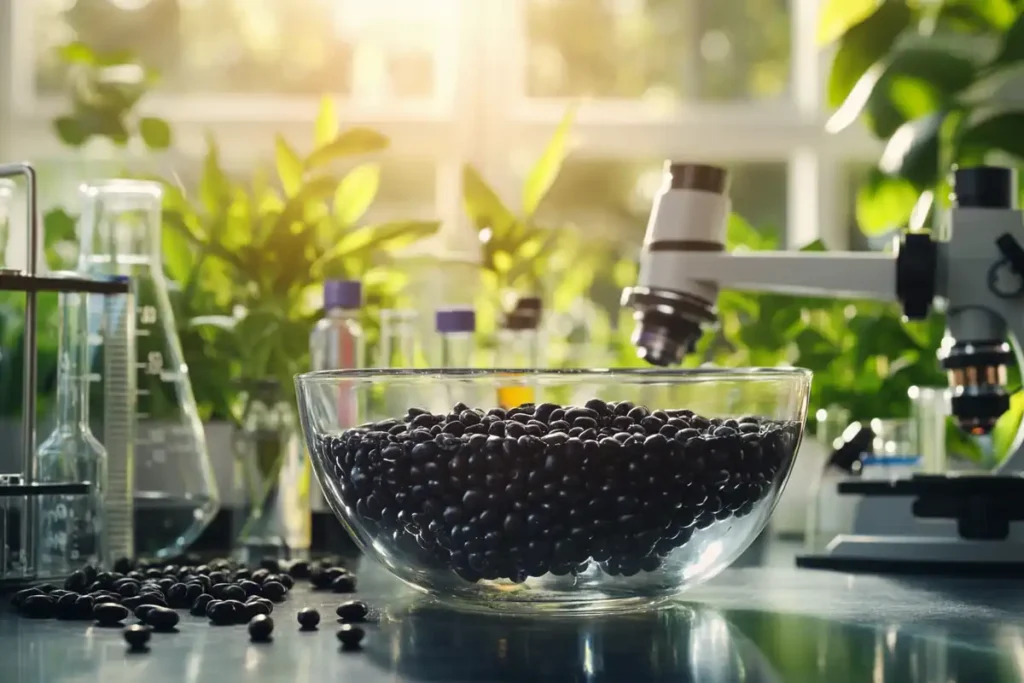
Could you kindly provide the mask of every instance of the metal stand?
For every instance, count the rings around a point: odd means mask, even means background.
[[[21,473],[0,474],[0,587],[6,583],[21,582],[35,578],[36,527],[33,500],[43,495],[81,495],[90,492],[91,484],[82,482],[61,484],[37,483],[36,447],[37,351],[37,296],[39,292],[63,292],[117,295],[129,293],[130,283],[123,281],[99,281],[75,277],[56,277],[37,274],[39,263],[39,234],[37,180],[34,168],[28,163],[0,165],[0,178],[25,177],[27,249],[27,271],[0,269],[0,291],[19,291],[25,293],[26,301],[24,316],[24,362],[22,400],[22,444]],[[18,558],[8,557],[8,547],[15,530],[8,503],[20,500],[20,512],[17,526],[20,540]]]

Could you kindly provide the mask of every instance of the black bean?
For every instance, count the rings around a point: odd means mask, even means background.
[[[302,630],[311,630],[316,629],[321,619],[320,614],[315,608],[302,608],[297,614],[297,620]]]
[[[309,563],[303,560],[297,560],[290,565],[287,573],[295,579],[308,579],[310,572],[310,568]]]
[[[56,602],[50,596],[41,593],[24,596],[21,600],[19,606],[19,610],[22,615],[30,618],[39,619],[47,619],[53,617],[56,609]]]
[[[151,629],[145,625],[139,624],[134,624],[124,629],[123,635],[131,650],[136,651],[145,651],[151,636]]]
[[[368,607],[365,602],[353,600],[343,603],[336,608],[336,613],[340,620],[344,622],[360,622],[364,621],[369,611]]]
[[[273,602],[277,602],[283,600],[287,592],[286,588],[281,582],[268,580],[262,585],[262,595]],[[239,589],[243,594],[242,599],[244,599],[244,592]]]
[[[155,631],[162,632],[172,631],[178,623],[180,619],[178,612],[172,609],[158,606],[154,606],[146,615],[145,623],[151,626]]]
[[[242,590],[245,597],[256,595],[261,595],[262,589],[260,584],[249,580],[243,580],[238,583],[238,587]]]
[[[341,642],[343,647],[347,649],[359,649],[362,641],[365,635],[365,631],[360,627],[349,624],[343,624],[337,633],[337,639]]]
[[[96,622],[104,626],[111,626],[120,623],[130,615],[129,610],[121,605],[112,603],[99,603],[94,606],[92,615]]]
[[[272,618],[268,615],[260,614],[253,617],[248,623],[248,631],[251,639],[256,642],[265,642],[270,640],[274,625]]]
[[[331,588],[334,593],[350,593],[355,592],[356,586],[356,580],[354,576],[348,575],[341,575],[332,581]]]
[[[245,607],[245,618],[247,621],[258,615],[269,615],[273,612],[269,606],[268,608],[269,601],[254,600],[254,601],[244,603]]]
[[[206,609],[209,603],[214,600],[213,596],[205,593],[196,597],[191,606],[190,613],[194,616],[206,616]],[[135,616],[139,616],[137,612]]]

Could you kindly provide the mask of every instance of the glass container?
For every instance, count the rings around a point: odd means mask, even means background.
[[[86,565],[109,564],[110,559],[104,549],[104,498],[107,488],[107,452],[93,434],[89,422],[89,379],[87,294],[63,293],[59,295],[59,318],[56,421],[54,429],[37,450],[37,481],[44,484],[90,483],[92,487],[87,495],[44,495],[39,498],[38,519],[39,531],[37,568],[41,577],[62,577]]]
[[[947,455],[947,429],[951,412],[950,407],[951,390],[947,387],[922,387],[914,386],[907,391],[911,404],[911,419],[913,432],[911,447],[913,452],[921,455],[921,471],[930,474],[942,474],[948,470]]]
[[[420,318],[417,311],[408,309],[385,309],[380,312],[380,338],[378,346],[377,367],[382,368],[401,370],[427,367],[427,363],[419,329]],[[410,389],[410,395],[401,397],[382,390],[374,392],[371,402],[372,407],[379,416],[387,416],[409,405],[432,408],[438,407],[438,401],[443,399],[443,394],[434,388],[424,386]]]
[[[476,317],[474,311],[470,309],[448,309],[435,312],[435,326],[437,350],[436,355],[437,360],[436,367],[443,368],[472,368],[475,348]]]
[[[861,476],[867,479],[896,479],[909,478],[914,472],[919,471],[921,456],[913,451],[914,445],[913,423],[908,419],[883,419],[875,418],[870,421],[869,425],[874,437],[870,451],[862,460]]]
[[[540,328],[542,308],[541,300],[536,297],[522,297],[517,300],[513,309],[506,314],[498,331],[495,355],[495,366],[502,368],[537,368],[544,367],[541,350]],[[510,379],[499,384],[497,388],[497,401],[499,406],[510,408],[520,404],[534,401],[534,388],[524,376],[510,375]]]
[[[158,183],[129,180],[110,180],[82,187],[83,209],[80,226],[80,272],[94,277],[116,275],[131,277],[134,301],[136,362],[136,391],[134,467],[135,552],[146,556],[165,557],[181,554],[199,535],[219,510],[219,497],[203,431],[180,344],[162,265],[161,228],[162,187]]]
[[[495,396],[508,371],[456,370],[314,372],[296,377],[300,418],[316,475],[334,512],[363,550],[408,584],[466,606],[516,610],[591,610],[630,609],[664,600],[717,574],[743,552],[763,529],[789,474],[806,418],[811,373],[798,369],[604,370],[524,371],[516,378],[535,388],[536,402],[509,409],[460,402],[439,413],[425,413],[413,406],[382,419],[339,422],[338,395],[382,391],[396,399],[424,386],[442,386],[449,396]],[[582,407],[562,407],[569,397],[585,393],[592,397]],[[643,406],[629,402],[637,394],[657,396],[660,402]]]
[[[327,280],[323,286],[324,316],[315,325],[310,337],[311,370],[363,369],[366,365],[366,333],[359,320],[362,314],[362,287],[359,281]],[[345,533],[337,534],[332,514],[319,487],[314,482],[309,458],[305,458],[301,485],[309,491],[310,549],[326,552],[338,552],[351,549],[351,541]],[[339,396],[337,407],[345,413],[359,414],[366,412],[355,407],[354,403],[344,396]],[[340,416],[342,421],[350,418]]]
[[[234,434],[233,445],[235,457],[235,500],[241,503],[242,514],[237,516],[239,522],[235,531],[235,546],[245,562],[252,562],[268,556],[287,556],[293,551],[304,551],[309,549],[310,521],[308,502],[308,483],[302,484],[304,457],[300,446],[293,410],[277,380],[267,379],[250,383],[241,427]]]

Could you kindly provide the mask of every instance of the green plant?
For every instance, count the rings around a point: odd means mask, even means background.
[[[570,134],[575,112],[574,106],[568,110],[540,156],[527,175],[522,190],[522,208],[517,211],[504,202],[472,165],[463,167],[464,209],[477,230],[482,249],[481,287],[477,297],[478,329],[487,340],[496,329],[500,315],[509,295],[537,294],[543,298],[546,311],[563,313],[582,298],[590,298],[593,288],[600,286],[602,267],[615,261],[615,251],[622,251],[621,245],[588,239],[584,231],[572,224],[546,225],[537,216],[570,151]]]
[[[365,226],[362,220],[378,191],[381,167],[375,162],[360,163],[339,176],[335,165],[387,148],[388,138],[364,127],[340,131],[333,101],[324,99],[316,125],[314,150],[302,156],[279,136],[276,141],[275,179],[260,171],[246,184],[231,179],[220,163],[218,149],[211,139],[198,189],[194,196],[174,186],[166,188],[164,250],[166,272],[180,286],[171,294],[176,315],[183,325],[179,334],[193,370],[192,377],[204,416],[239,418],[245,408],[239,402],[238,387],[249,381],[275,378],[291,394],[293,374],[308,369],[308,341],[313,322],[321,315],[319,298],[325,278],[361,279],[370,310],[392,301],[405,283],[403,275],[388,265],[387,253],[434,233],[440,225],[432,221],[403,221]]]
[[[80,147],[95,138],[106,139],[119,146],[127,146],[132,139],[139,138],[149,150],[162,150],[171,146],[172,138],[170,126],[165,120],[155,117],[137,115],[136,106],[157,81],[157,74],[140,63],[130,51],[98,52],[81,42],[75,41],[58,47],[61,62],[66,67],[67,89],[70,101],[70,112],[56,118],[53,125],[60,139],[70,147]]]
[[[969,165],[993,160],[1019,165],[1024,159],[1024,140],[1019,132],[1024,122],[1024,105],[1006,96],[1024,79],[1024,4],[1018,0],[948,0],[932,3],[897,0],[847,2],[832,0],[823,9],[819,31],[820,42],[836,44],[828,85],[828,102],[837,109],[828,125],[834,132],[861,120],[875,137],[887,141],[882,157],[858,192],[855,206],[859,226],[867,234],[874,235],[905,227],[916,229],[934,226],[949,198],[948,171],[955,164]],[[1016,399],[996,430],[994,441],[996,458],[1004,456],[1024,412],[1024,401]],[[933,337],[924,351],[930,363],[939,340]]]
[[[1018,163],[1024,156],[1024,140],[1018,133],[1024,121],[1024,106],[1006,97],[1010,88],[1019,87],[1024,71],[1024,4],[1016,0],[950,0],[934,3],[887,0],[883,2],[848,2],[834,0],[825,7],[821,18],[820,39],[837,45],[828,85],[828,101],[837,110],[829,125],[837,131],[860,119],[877,138],[888,141],[880,161],[858,193],[856,209],[860,228],[871,235],[907,226],[924,227],[935,214],[929,210],[948,196],[947,173],[952,164],[980,163],[994,153],[1008,155]]]

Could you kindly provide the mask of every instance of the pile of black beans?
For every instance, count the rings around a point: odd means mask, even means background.
[[[283,601],[299,576],[309,578],[311,571],[307,563],[299,563],[290,568],[281,566],[276,560],[267,560],[254,569],[225,560],[218,560],[196,566],[158,563],[139,563],[119,559],[115,571],[99,571],[90,565],[75,571],[66,578],[62,587],[45,584],[23,590],[14,595],[12,603],[20,615],[31,618],[96,621],[110,625],[119,623],[131,614],[156,630],[173,628],[179,617],[173,610],[189,610],[194,616],[207,616],[215,623],[224,623],[229,615],[233,623],[245,623],[257,614],[270,614],[274,604]],[[225,605],[215,611],[216,605]]]
[[[614,403],[594,399],[579,407],[528,403],[508,410],[471,408],[459,402],[445,415],[412,408],[405,417],[366,424],[339,434],[320,434],[317,446],[336,479],[343,502],[374,535],[390,539],[390,545],[432,568],[450,570],[466,581],[506,579],[516,583],[550,573],[557,576],[582,573],[595,561],[606,575],[627,576],[658,570],[671,552],[687,543],[695,532],[715,523],[749,514],[770,490],[776,477],[787,465],[799,440],[800,424],[751,416],[738,419],[707,418],[688,410],[654,410],[626,401]]]
[[[169,564],[121,558],[108,573],[89,566],[73,572],[61,586],[42,584],[18,591],[10,601],[18,615],[27,618],[94,622],[100,626],[122,627],[131,615],[138,621],[124,629],[124,637],[132,652],[147,652],[151,632],[174,632],[181,618],[178,610],[186,610],[194,617],[207,618],[212,626],[247,625],[250,638],[255,642],[270,642],[275,624],[270,617],[275,604],[284,601],[297,580],[306,580],[313,591],[329,590],[335,593],[355,592],[356,577],[335,558],[324,558],[314,562],[300,560],[285,564],[273,558],[263,559],[258,566],[250,567],[224,559],[203,563],[198,559],[183,559],[187,564]],[[348,600],[337,608],[338,621],[344,624],[337,634],[346,650],[358,649],[365,632],[351,623],[366,621],[370,610],[364,601]],[[321,618],[316,608],[302,608],[296,615],[300,630],[316,630]]]

